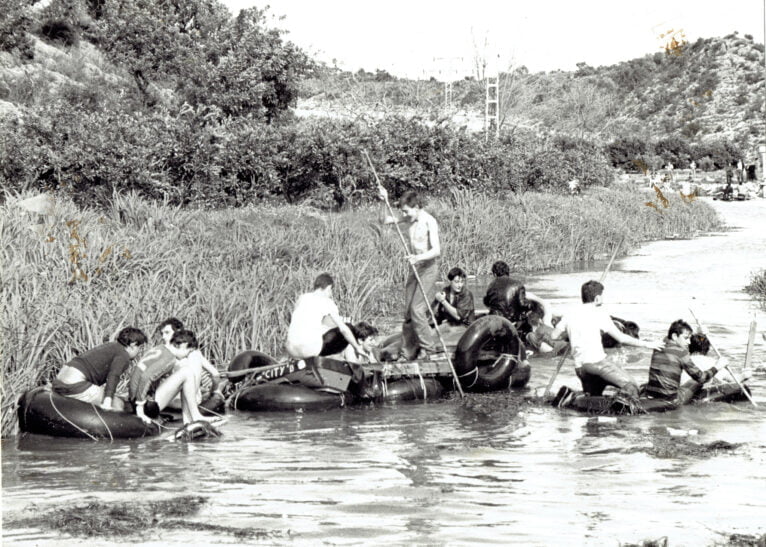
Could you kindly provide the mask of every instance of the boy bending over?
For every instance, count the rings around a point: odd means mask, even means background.
[[[608,359],[602,344],[601,331],[606,332],[621,344],[657,350],[662,348],[661,344],[639,340],[620,332],[609,315],[601,306],[604,287],[600,282],[592,280],[583,284],[581,288],[582,306],[566,314],[556,326],[550,337],[554,340],[561,337],[563,332],[567,332],[575,365],[575,371],[582,383],[583,391],[591,395],[601,395],[606,385],[612,385],[635,397],[638,397],[638,387],[634,379],[621,367]]]

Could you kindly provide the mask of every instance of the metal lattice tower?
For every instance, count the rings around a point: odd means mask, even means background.
[[[499,135],[499,115],[500,109],[499,86],[499,73],[492,74],[485,77],[486,87],[485,112],[485,120],[484,125],[485,135],[485,139],[488,139],[491,132],[493,132],[496,139]]]

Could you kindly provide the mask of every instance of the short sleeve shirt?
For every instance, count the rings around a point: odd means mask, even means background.
[[[286,348],[291,357],[301,359],[318,356],[322,348],[322,336],[329,328],[323,324],[323,319],[330,314],[338,314],[338,308],[333,300],[316,292],[302,294],[296,303],[288,330]]]
[[[612,327],[613,323],[606,310],[593,304],[584,304],[566,314],[557,326],[557,329],[565,329],[569,338],[573,358],[577,367],[590,363],[596,363],[603,360],[606,356],[602,344],[601,331],[606,331]]]

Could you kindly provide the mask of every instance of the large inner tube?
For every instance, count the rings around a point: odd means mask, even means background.
[[[267,354],[253,350],[248,350],[239,354],[233,358],[228,368],[228,372],[233,372],[257,367],[274,365],[278,363],[278,361]],[[245,378],[245,376],[228,379],[233,385]]]
[[[146,424],[138,417],[130,413],[105,410],[97,406],[57,394],[44,387],[39,387],[25,393],[19,398],[18,415],[20,431],[59,437],[121,439],[137,438],[158,435],[159,427],[155,424]]]
[[[411,377],[387,382],[384,392],[382,396],[383,401],[392,401],[431,400],[438,399],[443,394],[443,387],[439,381],[434,378],[425,378]]]
[[[237,410],[259,411],[310,410],[325,410],[344,406],[344,397],[339,394],[315,390],[305,386],[279,383],[265,383],[241,389],[232,396],[230,404]]]
[[[497,315],[489,315],[480,318],[470,325],[458,343],[453,363],[463,389],[474,392],[484,392],[506,389],[512,385],[512,376],[517,367],[525,358],[525,349],[514,326],[509,320]],[[522,374],[518,380],[525,384],[529,377]],[[518,381],[514,387],[520,387]]]

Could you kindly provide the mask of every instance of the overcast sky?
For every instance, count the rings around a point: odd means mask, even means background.
[[[524,65],[532,71],[572,70],[579,61],[593,66],[608,65],[658,51],[673,37],[693,41],[700,37],[723,36],[737,30],[740,35],[751,34],[757,42],[764,43],[764,0],[728,0],[713,2],[694,0],[581,0],[576,2],[553,0],[498,1],[484,0],[379,0],[374,2],[359,0],[271,0],[267,2],[252,0],[222,0],[235,15],[243,7],[271,5],[269,11],[274,17],[285,16],[273,24],[288,31],[288,38],[318,59],[331,63],[334,58],[340,67],[349,70],[382,68],[396,75],[413,77],[446,75],[451,65],[464,75],[470,74],[475,52],[498,61],[501,67]]]

